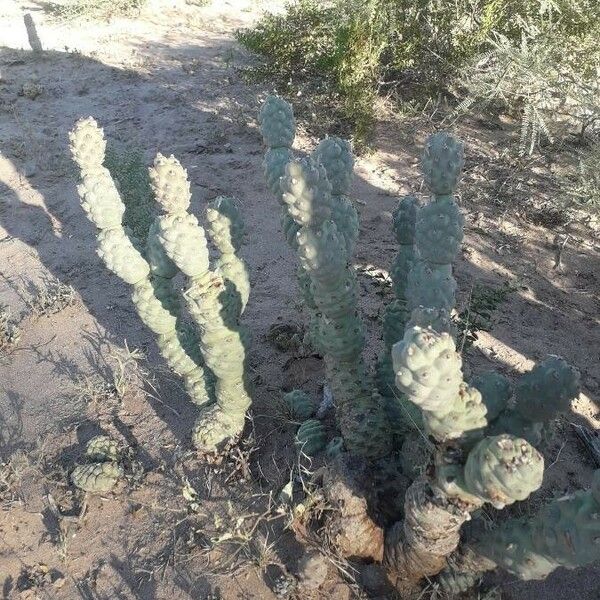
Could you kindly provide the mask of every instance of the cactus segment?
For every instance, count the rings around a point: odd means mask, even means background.
[[[433,264],[451,264],[457,256],[463,237],[464,219],[457,204],[450,196],[441,200],[431,202],[419,210],[416,226],[416,242],[422,259]]]
[[[272,194],[283,204],[281,193],[280,181],[285,172],[285,167],[293,158],[293,153],[289,148],[285,147],[268,148],[263,160],[263,166],[265,178],[268,187]]]
[[[293,110],[290,104],[281,98],[273,95],[269,95],[263,104],[259,113],[258,120],[265,145],[270,148],[279,148],[277,147],[291,148],[295,137],[295,122]]]
[[[447,333],[439,334],[430,329],[424,330],[419,327],[413,327],[405,332],[403,339],[394,345],[392,351],[393,368],[396,374],[396,384],[401,391],[407,394],[410,400],[424,410],[438,411],[442,414],[459,394],[462,378],[461,367],[462,363],[460,355],[456,353],[453,340]]]
[[[464,164],[464,148],[463,143],[445,132],[438,132],[428,137],[421,161],[422,169],[426,185],[435,196],[448,195],[452,194],[456,188],[461,175]]]
[[[579,396],[580,382],[580,375],[577,369],[568,365],[561,357],[551,356],[522,376],[517,383],[515,390],[516,403],[515,410],[523,417],[533,422],[540,422],[547,421],[553,418],[559,413],[568,410],[572,400]]]
[[[152,166],[149,170],[150,181],[156,200],[163,211],[168,214],[175,214],[184,213],[189,209],[191,198],[191,193],[190,184],[187,177],[187,172],[173,155],[168,158],[159,153],[156,157]]]
[[[154,278],[146,278],[135,284],[133,288],[132,300],[141,319],[147,327],[157,334],[162,335],[168,334],[176,329],[179,310],[179,301],[173,290],[169,280],[159,277]]]
[[[285,394],[283,398],[291,418],[301,421],[305,421],[314,415],[317,409],[317,403],[304,391],[296,389]]]
[[[218,249],[221,255],[216,265],[226,282],[230,282],[233,287],[230,291],[232,296],[230,303],[237,308],[231,318],[236,320],[242,314],[248,302],[250,293],[250,284],[248,271],[244,262],[237,254],[241,246],[244,233],[243,218],[233,199],[221,196],[209,204],[207,211],[208,229],[210,237]]]
[[[193,215],[186,213],[167,214],[157,217],[158,239],[171,260],[183,273],[192,278],[203,274],[209,269],[209,257],[204,230],[199,225],[197,218]]]
[[[94,119],[91,117],[79,120],[74,128],[69,134],[70,148],[73,158],[82,171],[91,171],[102,167],[105,158],[106,148],[106,141],[102,130]]]
[[[122,468],[117,464],[113,462],[101,462],[82,465],[78,465],[73,471],[71,475],[71,480],[75,486],[84,491],[91,493],[102,493],[110,491],[117,483],[123,474]]]
[[[350,143],[346,140],[336,137],[329,137],[320,141],[313,153],[313,158],[325,168],[327,178],[332,188],[330,193],[334,196],[346,196],[349,192],[353,176],[354,159]]]
[[[540,453],[525,440],[504,434],[497,436],[484,438],[469,453],[464,470],[467,489],[495,507],[502,508],[519,500],[523,500],[540,487],[543,479],[544,460]]]
[[[332,202],[331,209],[332,213],[331,217],[341,235],[342,235],[345,243],[345,252],[347,257],[352,257],[359,234],[359,222],[357,210],[351,200],[343,196],[332,197]]]
[[[121,453],[116,442],[106,435],[98,435],[88,441],[84,455],[88,463],[76,466],[71,475],[71,480],[76,487],[90,493],[101,493],[110,491],[123,475],[123,469],[118,463]]]
[[[587,565],[600,559],[600,476],[600,471],[595,471],[591,490],[578,492],[571,496],[555,499],[540,510],[535,517],[510,519],[494,529],[487,532],[472,547],[480,555],[491,560],[511,573],[525,580],[542,579],[560,566],[571,569]]]
[[[452,274],[452,268],[451,264],[439,265],[431,265],[424,261],[416,261],[407,278],[407,289],[406,294],[410,310],[421,307],[450,311],[454,308],[457,284]]]
[[[105,462],[107,461],[118,462],[120,458],[120,452],[118,444],[114,440],[107,436],[103,435],[98,435],[87,442],[85,453],[86,460],[87,459],[94,462]]]
[[[443,443],[447,441],[461,438],[465,440],[480,437],[487,424],[487,409],[478,390],[462,382],[459,392],[454,401],[449,404],[451,410],[440,412],[423,411],[423,417],[427,432],[438,441]]]
[[[513,393],[510,381],[502,375],[493,371],[489,371],[480,374],[471,380],[471,385],[479,391],[483,397],[483,401],[487,408],[487,417],[489,422],[495,420],[506,407]],[[514,433],[514,431],[508,431],[505,433]]]
[[[322,423],[315,419],[308,419],[301,424],[296,434],[296,444],[301,452],[310,457],[314,456],[326,448],[326,434],[325,429]]]
[[[415,242],[415,237],[417,218],[419,207],[419,203],[417,199],[414,195],[408,195],[401,198],[396,208],[393,213],[393,230],[398,244],[403,245],[413,246]]]
[[[309,157],[303,159],[293,160],[286,165],[285,172],[281,180],[282,198],[288,208],[288,213],[300,226],[317,227],[325,223],[331,216],[331,186],[327,180],[324,168]]]

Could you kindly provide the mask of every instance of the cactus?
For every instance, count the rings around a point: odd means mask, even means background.
[[[85,492],[94,493],[102,493],[110,491],[117,483],[123,474],[122,468],[117,464],[113,462],[99,462],[82,465],[78,465],[73,471],[71,475],[71,479],[74,485]]]
[[[101,435],[93,437],[87,444],[84,457],[87,463],[76,466],[71,475],[71,480],[75,486],[84,491],[91,493],[102,493],[111,491],[123,476],[123,470],[119,463],[121,453],[116,442],[107,436]]]
[[[595,471],[590,491],[579,492],[565,498],[555,499],[547,505],[533,518],[514,518],[501,524],[498,528],[485,533],[481,539],[471,546],[477,553],[522,579],[542,579],[560,566],[572,569],[600,560],[600,518],[600,471]]]
[[[86,458],[94,462],[102,462],[107,461],[118,462],[121,454],[117,443],[108,436],[99,435],[91,439],[87,444],[85,454]]]
[[[281,193],[280,181],[288,162],[293,159],[292,146],[295,136],[295,121],[292,106],[284,100],[276,96],[270,95],[266,99],[259,113],[259,123],[264,143],[267,148],[263,163],[265,178],[270,191],[274,194],[282,206],[282,227],[286,240],[292,249],[297,249],[296,235],[300,227],[284,208]]]
[[[314,415],[317,409],[317,404],[307,393],[297,389],[295,389],[285,394],[283,398],[291,417],[299,421],[305,421]]]
[[[301,227],[297,237],[300,262],[309,275],[315,304],[321,315],[318,327],[318,346],[324,353],[327,372],[336,402],[336,412],[345,445],[350,452],[365,456],[374,457],[385,455],[389,447],[389,434],[386,424],[381,398],[373,393],[372,384],[362,357],[364,342],[363,327],[357,313],[357,286],[355,272],[349,267],[345,241],[332,219],[331,186],[328,181],[324,167],[310,158],[289,162],[281,182],[284,201],[288,207],[289,213]]]
[[[481,532],[462,549],[453,560],[453,566],[445,571],[439,578],[440,585],[450,599],[469,590],[484,572],[500,567],[523,580],[543,579],[560,566],[571,569],[585,566],[600,560],[600,518],[600,471],[596,471],[589,491],[580,491],[568,496],[554,499],[546,505],[533,517],[514,517],[503,521],[498,527]]]
[[[191,315],[198,325],[200,349],[205,363],[215,377],[214,392],[216,403],[202,408],[200,416],[196,422],[192,436],[195,446],[202,451],[211,452],[221,448],[240,434],[245,422],[245,413],[251,402],[245,378],[245,357],[244,338],[238,320],[247,298],[248,282],[245,267],[240,259],[232,256],[238,247],[242,229],[240,216],[232,202],[222,198],[216,200],[209,208],[210,233],[216,245],[222,253],[214,272],[209,269],[209,255],[204,231],[195,217],[187,212],[191,197],[187,173],[173,156],[167,158],[158,153],[150,172],[151,183],[162,214],[157,217],[156,226],[157,236],[167,256],[189,279],[189,286],[184,295]]]
[[[456,352],[453,338],[448,334],[416,326],[406,330],[404,338],[392,348],[392,359],[398,387],[411,401],[422,409],[426,430],[440,444],[436,453],[433,477],[421,476],[407,490],[404,520],[390,528],[386,542],[386,559],[391,575],[405,581],[415,581],[426,575],[435,575],[444,567],[446,558],[457,547],[459,540],[458,531],[471,512],[487,502],[499,508],[525,498],[542,484],[543,458],[526,440],[507,435],[483,438],[487,420],[487,408],[478,389],[463,382],[460,357]]]
[[[394,397],[394,375],[391,359],[391,347],[403,336],[406,323],[410,317],[406,295],[407,277],[416,259],[414,240],[418,203],[417,199],[413,196],[405,196],[399,202],[393,214],[393,228],[399,247],[390,271],[395,298],[385,309],[383,320],[383,333],[385,349],[377,364],[376,371],[378,390],[384,397],[389,398]]]
[[[570,408],[571,401],[579,395],[580,376],[578,371],[566,363],[561,357],[551,356],[531,371],[522,376],[517,383],[515,390],[516,403],[515,410],[523,417],[533,422],[541,422],[553,419],[559,412],[564,412]]]
[[[472,378],[471,385],[481,393],[484,403],[487,409],[487,418],[490,423],[499,416],[502,411],[506,408],[512,395],[512,387],[508,379],[502,375],[493,371],[489,371]]]
[[[336,226],[339,233],[344,237],[346,257],[352,256],[357,239],[359,230],[358,215],[356,209],[348,196],[353,174],[354,160],[349,142],[337,137],[330,137],[322,140],[315,149],[312,155],[316,162],[324,167],[327,179],[331,186],[331,217]]]
[[[98,253],[108,268],[127,283],[133,286],[132,299],[142,321],[159,336],[158,342],[159,350],[171,368],[182,377],[192,401],[201,407],[211,402],[210,389],[205,376],[200,355],[192,352],[182,341],[191,336],[179,318],[179,301],[170,281],[177,271],[156,242],[155,228],[151,228],[148,236],[146,258],[142,254],[139,244],[121,225],[125,207],[109,172],[102,164],[105,157],[106,142],[102,130],[92,117],[78,121],[69,136],[72,154],[81,171],[81,183],[78,188],[82,206],[87,216],[98,227]],[[176,192],[189,193],[189,188],[170,191],[174,202],[178,201]]]
[[[452,274],[452,263],[458,252],[463,236],[464,219],[453,197],[454,192],[459,180],[464,161],[463,144],[446,133],[435,133],[427,141],[422,158],[422,166],[425,182],[433,196],[429,204],[419,210],[415,228],[415,239],[419,257],[408,275],[406,296],[411,311],[421,306],[432,309],[450,311],[454,308],[455,300],[456,282]]]
[[[326,434],[324,426],[321,422],[315,419],[308,419],[301,424],[296,434],[296,444],[301,452],[310,457],[314,456],[326,447]]]
[[[244,223],[239,209],[231,198],[220,196],[210,203],[207,209],[208,232],[210,237],[221,254],[214,267],[221,272],[226,283],[230,281],[230,291],[231,299],[226,303],[232,307],[233,312],[229,318],[233,320],[238,319],[246,307],[250,293],[250,284],[248,272],[245,263],[238,255],[244,233]]]
[[[580,374],[575,368],[567,364],[562,358],[555,356],[550,356],[519,379],[515,387],[515,400],[514,407],[506,406],[491,423],[488,432],[492,434],[506,432],[523,437],[532,443],[537,444],[541,440],[543,429],[545,424],[570,407],[571,401],[579,395],[580,383]]]

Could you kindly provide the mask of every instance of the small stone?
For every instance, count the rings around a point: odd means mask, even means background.
[[[325,582],[328,570],[328,563],[325,557],[318,552],[307,552],[302,558],[299,563],[298,579],[302,585],[309,589],[317,589]]]

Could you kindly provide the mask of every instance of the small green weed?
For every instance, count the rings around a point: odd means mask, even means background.
[[[477,332],[482,331],[490,331],[493,324],[492,319],[494,313],[503,302],[507,299],[508,295],[518,288],[506,283],[502,286],[496,287],[480,284],[476,284],[472,289],[467,307],[457,315],[455,321],[459,332],[457,338],[462,340],[461,345],[462,349],[470,347],[478,338]]]
[[[111,174],[116,183],[126,208],[123,220],[123,224],[130,229],[138,240],[145,245],[149,228],[154,219],[153,204],[153,198],[148,171],[143,159],[143,153],[137,148],[128,148],[118,151],[109,145],[107,150],[104,164]]]
[[[59,19],[68,20],[80,18],[87,19],[104,19],[108,20],[114,17],[123,16],[131,16],[137,14],[147,0],[64,0],[61,2],[52,2],[47,5],[47,10]]]

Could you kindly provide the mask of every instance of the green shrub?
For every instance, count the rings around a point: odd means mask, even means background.
[[[510,112],[516,113],[521,122],[520,154],[531,154],[542,138],[552,142],[556,139],[565,139],[568,134],[576,130],[582,134],[600,122],[600,50],[597,44],[600,26],[596,24],[596,30],[570,35],[550,27],[542,30],[532,27],[522,32],[520,41],[514,41],[504,35],[497,34],[490,42],[491,50],[474,60],[465,70],[460,82],[468,95],[458,108],[460,112],[475,106],[495,104]]]
[[[481,60],[473,61],[484,52],[497,49],[490,39],[503,40],[512,48],[518,48],[523,35],[527,32],[553,31],[558,49],[566,40],[571,48],[574,39],[593,39],[594,16],[598,11],[594,0],[418,0],[331,0],[327,2],[312,0],[293,0],[280,15],[267,14],[254,29],[238,32],[240,42],[264,58],[264,63],[255,70],[260,75],[272,77],[294,88],[309,79],[319,79],[333,105],[341,104],[341,114],[354,128],[355,140],[364,140],[373,116],[374,99],[380,91],[391,91],[425,100],[445,91],[467,65],[480,65]],[[572,62],[564,57],[560,64],[568,70],[581,59],[579,54]],[[509,101],[519,101],[516,96]]]
[[[128,16],[136,14],[146,2],[146,0],[64,0],[61,2],[51,2],[48,6],[49,10],[59,18],[64,19],[83,18],[94,19],[109,19],[116,16]]]

